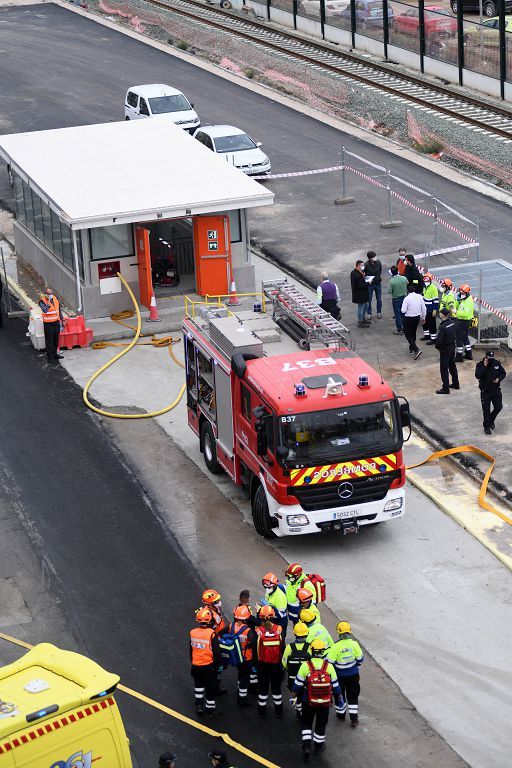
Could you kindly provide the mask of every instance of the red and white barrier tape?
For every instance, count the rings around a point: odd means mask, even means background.
[[[254,176],[251,178],[258,180],[270,180],[295,177],[312,175],[325,173],[343,169],[341,165],[335,165],[337,166],[328,167],[324,168],[305,171],[276,174],[265,175],[259,176]]]
[[[451,247],[442,249],[433,250],[427,253],[415,254],[415,260],[422,259],[428,257],[439,255],[445,255],[448,253],[475,248],[479,246],[479,241],[474,241],[474,242]]]

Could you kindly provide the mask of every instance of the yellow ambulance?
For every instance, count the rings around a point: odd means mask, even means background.
[[[76,653],[61,650],[47,643],[34,647],[19,660],[0,669],[0,768],[102,768],[132,768],[128,740],[113,694],[119,682],[119,677],[106,671],[93,661]]]

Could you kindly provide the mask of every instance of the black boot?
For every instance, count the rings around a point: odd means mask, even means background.
[[[252,706],[253,702],[249,700],[247,696],[242,697],[238,695],[238,706],[241,708],[246,708]]]
[[[314,752],[317,753],[323,752],[325,749],[325,743],[315,743],[314,746]]]
[[[310,758],[311,752],[311,741],[304,741],[302,744],[302,748],[303,758],[304,762],[308,762]]]
[[[438,390],[436,390],[436,394],[440,394],[441,395],[446,394],[450,394],[450,390],[448,389],[442,388]]]
[[[457,382],[457,384],[452,383],[449,385],[450,389],[459,390],[460,390],[460,386]]]

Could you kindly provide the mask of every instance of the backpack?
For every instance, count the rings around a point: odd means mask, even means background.
[[[257,650],[258,661],[260,662],[272,664],[278,664],[281,662],[282,654],[281,633],[277,631],[268,632],[265,628],[262,632],[260,630],[258,639]]]
[[[306,685],[307,705],[314,707],[328,707],[331,705],[332,693],[332,683],[331,678],[327,671],[328,667],[328,663],[325,659],[321,668],[317,670],[314,666],[311,661],[308,661],[309,674],[306,681]]]
[[[318,574],[308,574],[307,578],[312,584],[315,589],[316,595],[316,603],[324,602],[326,599],[326,584],[325,579]]]
[[[225,633],[219,637],[219,644],[221,652],[222,660],[224,667],[232,666],[236,667],[244,661],[242,649],[239,638],[246,627],[242,626],[237,632],[234,632],[234,624],[232,624],[227,633]]]
[[[309,646],[307,642],[303,641],[300,643],[294,642],[290,644],[291,652],[287,659],[287,676],[288,687],[291,687],[297,675],[299,669],[302,663],[310,660]],[[296,646],[303,644],[303,648],[300,649]]]

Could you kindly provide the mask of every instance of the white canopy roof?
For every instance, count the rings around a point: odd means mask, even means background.
[[[232,166],[223,156],[215,154],[165,117],[152,118],[0,136],[0,154],[12,167],[73,229],[77,229],[184,216],[265,205],[273,202],[273,193]]]

